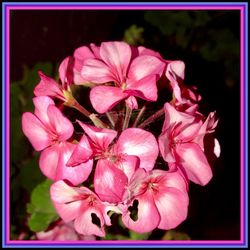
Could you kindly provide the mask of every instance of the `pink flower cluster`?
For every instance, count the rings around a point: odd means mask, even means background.
[[[41,151],[39,162],[40,169],[45,176],[54,181],[50,191],[51,199],[56,210],[65,223],[71,223],[77,233],[87,236],[93,235],[101,237],[105,237],[105,226],[111,226],[110,210],[121,215],[122,221],[127,228],[140,233],[149,232],[157,228],[165,230],[171,229],[176,227],[187,218],[189,200],[188,191],[189,181],[202,185],[206,185],[212,177],[212,171],[205,152],[205,146],[206,135],[213,133],[218,122],[213,111],[206,117],[198,111],[201,96],[197,94],[196,87],[188,87],[184,85],[184,77],[185,65],[182,61],[174,61],[164,60],[158,52],[142,47],[133,47],[123,42],[103,42],[99,47],[93,44],[76,49],[73,56],[65,59],[59,67],[59,83],[39,71],[40,81],[34,91],[35,96],[33,100],[35,108],[34,113],[27,112],[22,115],[22,129],[36,151]],[[141,123],[137,127],[138,121],[130,125],[131,114],[137,110],[143,110],[139,102],[156,102],[158,98],[158,81],[165,78],[174,99],[165,103],[161,113],[166,117],[157,136],[145,130]],[[73,96],[71,88],[75,85],[82,85],[90,87],[90,101],[97,114],[92,114],[79,104]],[[74,125],[65,115],[58,105],[60,101],[67,106],[75,108],[91,120],[94,124],[77,120]],[[214,139],[213,152],[218,158],[220,154],[220,147],[218,141]],[[110,121],[110,125],[100,120],[98,114],[106,114]],[[166,163],[161,169],[157,168],[157,161],[162,157]],[[81,128],[82,137],[78,139],[76,135],[76,127]],[[125,118],[120,116],[109,117],[124,111]],[[153,116],[148,118],[148,122],[153,122]]]

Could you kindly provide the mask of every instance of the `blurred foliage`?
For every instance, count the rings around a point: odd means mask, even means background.
[[[190,236],[187,234],[183,232],[179,232],[175,230],[170,230],[166,232],[162,238],[162,240],[191,240]]]
[[[143,34],[144,30],[144,28],[143,27],[139,27],[136,25],[132,25],[127,29],[125,30],[123,40],[129,44],[134,45],[143,44],[144,42]]]
[[[35,232],[44,231],[47,229],[51,222],[52,222],[58,219],[58,216],[52,204],[50,197],[50,187],[53,181],[49,180],[45,180],[45,181],[36,186],[33,190],[31,194],[31,199],[30,203],[27,204],[27,212],[31,215],[28,221],[28,224],[31,230]]]

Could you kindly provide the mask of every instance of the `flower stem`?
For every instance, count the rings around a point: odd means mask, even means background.
[[[126,130],[124,129],[128,128],[130,119],[132,113],[132,109],[127,105],[126,106],[126,110],[125,117],[123,125],[122,130]]]
[[[134,122],[132,127],[136,127],[141,118],[143,114],[146,109],[146,105],[144,105],[139,112]]]
[[[106,115],[109,120],[110,123],[112,128],[116,127],[115,126],[115,122],[111,113],[110,112],[106,112]]]
[[[155,113],[149,117],[143,122],[137,127],[139,128],[143,128],[145,127],[156,120],[157,119],[163,115],[164,115],[164,107],[162,108]]]

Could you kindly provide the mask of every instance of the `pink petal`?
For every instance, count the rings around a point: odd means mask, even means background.
[[[78,48],[74,51],[75,64],[74,66],[77,71],[80,72],[83,66],[84,61],[87,59],[95,58],[94,54],[91,51],[87,46],[83,46]]]
[[[99,84],[108,82],[117,81],[116,77],[108,66],[103,62],[99,60],[95,59],[88,59],[84,61],[84,64],[81,70],[81,74],[82,78],[87,80],[91,82]]]
[[[60,151],[58,144],[56,144],[49,147],[42,151],[39,160],[39,165],[42,172],[46,177],[52,180],[55,180],[56,178],[57,172],[57,168]]]
[[[93,160],[90,160],[84,163],[71,167],[66,165],[74,150],[76,146],[76,144],[66,142],[60,144],[60,153],[58,161],[57,169],[56,174],[56,180],[62,180],[64,179],[70,181],[73,185],[77,185],[87,180],[92,170],[93,162]]]
[[[95,110],[99,113],[104,113],[110,110],[115,106],[122,100],[126,98],[129,95],[125,93],[120,89],[121,88],[106,86],[99,86],[92,88],[90,94],[90,99],[91,103]]]
[[[184,193],[174,188],[168,188],[162,187],[154,194],[154,198],[156,206],[160,214],[161,219],[158,228],[166,230],[168,230],[176,227],[187,218],[188,206],[189,201],[187,193]]]
[[[143,78],[150,75],[157,75],[161,76],[162,73],[164,69],[165,65],[161,60],[156,57],[147,55],[137,56],[132,62],[128,73],[128,77],[130,81],[130,82],[134,82],[138,81]]]
[[[79,194],[77,191],[77,189],[70,186],[63,181],[61,180],[59,180],[51,185],[50,190],[50,196],[53,202],[60,203],[69,203],[73,201],[76,201]]]
[[[135,97],[133,96],[129,96],[125,101],[129,108],[133,110],[136,109],[138,109],[138,103]]]
[[[57,137],[58,135],[58,140],[62,142],[63,141],[65,141],[71,137],[74,131],[74,128],[72,124],[62,113],[56,106],[52,105],[51,104],[48,108],[48,111],[47,111],[49,119],[50,119],[50,123],[55,130]]]
[[[51,145],[52,142],[49,134],[44,126],[41,122],[36,116],[29,112],[25,112],[22,116],[22,128],[23,132],[30,142],[36,151],[38,151],[42,150],[50,145]]]
[[[144,55],[148,55],[156,57],[160,59],[162,59],[161,55],[159,55],[161,54],[157,52],[150,49],[148,49],[142,46],[139,46],[138,48],[139,54],[140,56]]]
[[[78,200],[80,201],[76,201],[64,204],[53,202],[53,204],[56,210],[59,215],[66,223],[71,221],[78,217],[81,213],[81,211],[82,201]]]
[[[120,84],[121,83],[126,80],[124,79],[127,73],[127,69],[131,59],[131,49],[129,45],[124,42],[104,42],[101,44],[100,51],[100,55],[103,60],[110,68],[116,77],[116,78]]]
[[[94,182],[95,192],[97,193],[101,200],[106,201],[113,203],[120,202],[126,186],[128,180],[125,174],[119,169],[113,165],[110,161],[102,159],[100,159],[97,163],[96,169],[95,171]]]
[[[160,135],[158,139],[159,147],[161,154],[164,160],[169,163],[175,162],[176,160],[171,147],[171,139],[172,141],[171,134],[171,128],[167,129],[163,132]]]
[[[76,218],[74,225],[76,230],[79,234],[88,235],[95,235],[100,237],[104,237],[105,236],[105,232],[103,226],[104,226],[104,222],[103,217],[99,210],[94,208],[95,207],[91,207],[87,208],[83,211],[82,212],[80,216]],[[93,223],[92,221],[92,217],[93,215],[97,216],[99,218],[100,222],[100,227]]]
[[[139,158],[135,156],[134,156],[125,155],[121,157],[121,161],[120,159],[116,164],[115,162],[116,167],[117,167],[122,170],[125,175],[126,175],[129,181],[136,170],[139,166],[140,162]]]
[[[136,156],[138,156],[140,160],[140,168],[143,168],[148,171],[152,169],[154,166],[157,157],[159,152],[158,146],[157,142],[155,138],[151,133],[141,129],[137,128],[129,128],[125,130],[124,130],[120,136],[116,145],[115,146],[116,152],[119,152],[125,154]]]
[[[149,75],[143,78],[138,81],[134,82],[128,82],[127,89],[125,90],[136,91],[134,95],[146,100],[151,101],[156,101],[158,96],[157,93],[156,79],[156,75]]]
[[[101,149],[107,149],[110,144],[114,139],[117,135],[117,131],[109,129],[101,128],[97,128],[97,127],[85,124],[82,122],[78,121],[79,125],[82,127],[85,132],[89,137],[93,143]]]
[[[68,162],[67,161],[67,166],[74,166],[87,161],[91,158],[92,158],[93,154],[93,150],[92,150],[88,140],[86,136],[87,135],[83,135],[80,141],[76,146]]]
[[[182,143],[184,144],[180,144],[176,147],[176,151],[180,158],[180,162],[179,163],[184,169],[189,179],[195,183],[203,186],[207,184],[210,180],[212,177],[212,172],[209,164],[204,154],[204,153],[199,146],[195,143]]]
[[[56,97],[64,101],[65,101],[65,98],[62,91],[62,88],[56,81],[49,77],[45,75],[41,72],[39,71],[40,80],[39,84],[35,87],[34,92],[35,96],[47,96]]]
[[[178,61],[173,61],[168,64],[166,71],[166,75],[170,82],[178,81],[178,77],[179,78],[183,80],[184,80],[185,74],[185,63],[182,61],[180,61],[176,60]]]
[[[180,123],[185,124],[189,124],[193,122],[195,118],[195,117],[186,113],[182,112],[179,111],[174,108],[169,102],[165,103],[164,108],[165,114],[165,118],[163,127],[163,131],[167,129],[170,125],[175,123],[176,124]]]
[[[63,88],[67,90],[68,85],[73,83],[73,58],[71,57],[66,57],[61,63],[59,67],[59,76],[62,83]]]
[[[139,233],[144,233],[149,232],[156,228],[159,225],[160,217],[159,213],[156,206],[153,198],[151,192],[145,192],[145,193],[135,198],[139,201],[138,207],[138,216],[137,220],[134,221],[130,216],[130,211],[125,212],[122,216],[122,220],[126,227],[130,229]],[[134,203],[129,204],[132,206],[133,204]]]
[[[192,123],[194,124],[187,125],[181,128],[179,133],[175,136],[175,138],[177,141],[179,140],[183,142],[188,142],[195,138],[198,134],[200,128],[202,124],[201,120],[200,122]]]
[[[214,153],[217,158],[220,156],[221,150],[220,145],[217,139],[215,137],[214,139]]]
[[[51,105],[55,105],[54,101],[49,97],[47,96],[39,96],[34,98],[33,97],[33,101],[35,108],[35,109],[34,113],[48,129],[52,129],[51,126],[49,117],[47,111],[49,106]]]

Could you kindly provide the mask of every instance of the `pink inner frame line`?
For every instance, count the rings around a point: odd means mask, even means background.
[[[244,208],[244,189],[245,185],[244,172],[245,155],[244,148],[244,111],[245,98],[244,91],[245,69],[245,57],[244,52],[245,46],[244,27],[245,23],[244,14],[246,14],[244,10],[245,5],[237,4],[237,6],[231,5],[233,6],[206,6],[202,5],[190,6],[186,5],[180,6],[176,5],[168,6],[143,6],[139,5],[129,6],[84,6],[80,5],[72,6],[58,6],[54,5],[46,6],[42,5],[16,6],[6,6],[6,39],[5,37],[7,54],[6,63],[6,106],[7,110],[6,115],[6,134],[7,142],[6,159],[10,159],[9,143],[10,141],[10,132],[9,128],[10,120],[10,88],[9,90],[10,82],[10,60],[9,56],[10,50],[10,29],[9,25],[10,17],[10,10],[80,10],[78,9],[85,10],[240,10],[240,21],[241,25],[240,30],[240,83],[240,94],[241,98],[240,105],[241,114],[240,116],[241,130],[240,134],[241,144],[240,162],[241,168],[241,204],[240,202],[241,210],[241,239],[236,241],[227,241],[223,240],[209,241],[198,241],[194,240],[188,241],[110,241],[106,240],[100,241],[49,241],[25,240],[20,241],[16,240],[10,240],[10,216],[9,212],[10,188],[10,168],[8,160],[6,173],[7,195],[7,201],[6,208],[7,212],[6,217],[6,243],[11,245],[18,244],[38,244],[42,245],[51,244],[57,244],[64,245],[71,244],[102,245],[110,243],[115,244],[119,244],[119,243],[128,245],[133,244],[152,244],[157,245],[168,244],[172,245],[181,244],[224,244],[237,244],[244,243],[245,239],[244,224],[244,217],[245,213]]]

